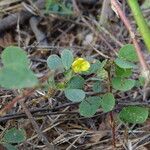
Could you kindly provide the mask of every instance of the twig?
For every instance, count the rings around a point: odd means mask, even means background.
[[[56,123],[52,125],[42,131],[42,133],[47,133],[45,132],[49,131],[58,125],[62,123],[60,122],[56,122],[58,123],[54,122]],[[26,142],[28,142],[35,139],[35,137],[36,139],[38,135],[36,134],[26,140]],[[24,143],[19,144],[22,145]]]
[[[67,112],[50,112],[40,113],[34,114],[33,112],[33,116],[36,117],[40,117],[49,115],[50,116],[64,114],[68,115],[67,114],[71,115],[78,114],[80,113],[76,111],[70,111],[72,112],[69,111]],[[13,119],[25,118],[26,116],[27,115],[23,114],[18,115],[18,114],[14,116],[4,117],[0,118],[0,122],[1,122]]]
[[[45,136],[43,134],[38,125],[34,119],[32,115],[27,108],[23,100],[22,100],[19,102],[21,106],[25,112],[28,118],[32,124],[39,137],[39,138],[47,147],[48,148],[51,150],[54,150],[54,146],[51,144],[49,142]]]
[[[78,114],[78,112],[74,111],[76,112],[54,112],[52,111],[56,111],[60,109],[64,108],[68,106],[73,106],[78,104],[78,102],[74,102],[76,103],[68,103],[58,106],[57,106],[54,108],[41,108],[33,110],[31,110],[33,109],[29,110],[31,114],[35,117],[50,115],[50,116],[52,115],[65,114],[69,113],[73,115],[74,114]],[[127,101],[123,102],[118,102],[117,105],[116,111],[117,110],[125,106],[137,105],[138,106],[147,106],[145,107],[150,108],[150,103],[148,101],[142,102],[132,102],[131,104],[131,101]],[[27,116],[23,113],[16,113],[14,114],[8,114],[2,117],[0,117],[0,122],[9,121],[7,120],[16,119],[24,118]]]
[[[93,47],[94,52],[95,51],[100,55],[107,59],[110,59],[110,57],[104,54],[100,51],[95,48],[92,44],[88,42],[89,45],[92,49]]]
[[[82,21],[88,26],[91,31],[103,41],[105,42],[105,43],[109,48],[109,49],[114,51],[114,49],[102,35],[97,33],[91,24],[83,17],[82,16]]]
[[[120,46],[122,47],[124,45],[117,39],[116,38],[116,37],[109,32],[105,27],[100,25],[95,19],[93,22],[97,27],[100,32],[104,32],[106,34],[116,43]],[[91,21],[92,21],[92,20],[91,19]]]
[[[39,108],[34,110],[30,109],[32,110],[29,110],[32,115],[34,115],[34,117],[42,116],[47,115],[54,115],[58,113],[56,112],[56,113],[52,111],[57,111],[58,110],[69,106],[73,106],[79,103],[77,102],[73,102],[71,103],[66,103],[59,106],[57,106],[54,108]],[[25,114],[21,112],[22,113],[8,114],[2,117],[0,117],[0,122],[1,122],[13,119],[17,119],[22,118],[27,116]],[[47,114],[41,113],[43,112],[47,112]],[[35,114],[39,112],[42,114]],[[61,112],[57,112],[59,113]]]
[[[98,35],[94,28],[87,20],[88,19],[84,19],[86,18],[81,15],[81,20],[82,20],[91,31],[103,41],[104,41],[107,46],[112,50],[115,50],[113,48],[107,41],[104,37],[99,34]],[[81,14],[80,9],[79,9],[77,4],[76,1],[77,0],[72,0],[74,7],[79,15],[80,14]]]
[[[71,149],[74,145],[86,132],[87,131],[83,131],[71,144],[72,145],[68,145],[70,146],[65,150],[71,150]]]
[[[147,135],[141,138],[138,142],[133,145],[133,149],[135,149],[139,148],[144,145],[149,144],[150,138],[150,134]]]
[[[14,104],[23,98],[28,96],[35,91],[35,89],[31,89],[31,90],[24,92],[24,94],[15,98],[10,102],[2,109],[0,111],[0,116],[4,115],[6,111],[10,110],[14,105]]]

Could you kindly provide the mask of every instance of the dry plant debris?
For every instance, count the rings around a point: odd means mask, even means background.
[[[150,100],[143,101],[143,90],[141,86],[137,86],[126,92],[115,92],[116,105],[111,112],[106,111],[112,108],[107,107],[105,112],[100,107],[92,117],[84,117],[79,114],[79,101],[72,102],[67,99],[61,90],[57,91],[52,88],[46,89],[42,85],[39,89],[11,90],[0,87],[0,110],[1,114],[0,121],[0,141],[11,128],[23,129],[26,134],[26,138],[23,142],[17,143],[12,143],[20,150],[50,150],[54,149],[59,150],[72,150],[76,149],[87,150],[99,150],[103,149],[110,150],[114,149],[121,150],[127,149],[134,150],[146,150],[150,149],[150,122],[149,118],[144,124],[126,124],[118,120],[117,113],[125,106],[132,105],[145,106],[150,107]],[[89,57],[103,61],[107,58],[111,63],[119,54],[118,50],[124,45],[132,43],[133,37],[131,37],[121,19],[115,13],[117,9],[112,10],[110,0],[106,1],[94,0],[72,0],[56,1],[59,2],[48,7],[47,0],[0,0],[0,54],[7,47],[11,45],[17,45],[25,50],[30,60],[30,67],[39,79],[41,83],[47,82],[48,77],[53,75],[53,72],[50,73],[46,62],[49,56],[60,56],[64,49],[70,49],[76,58],[75,62],[81,58]],[[120,2],[120,6],[123,13],[127,16],[136,36],[136,40],[139,44],[145,57],[146,65],[149,65],[149,57],[145,49],[146,49],[137,30],[130,10],[125,0]],[[95,94],[92,89],[98,90],[99,86],[95,84],[95,89],[92,86],[90,79],[96,77],[91,75],[84,75],[88,81],[84,88],[89,96],[112,96],[111,94],[105,95],[106,90],[112,91],[111,87],[101,86],[104,90]],[[144,8],[143,4],[144,0],[139,0],[143,13],[149,23],[150,21],[150,8]],[[55,79],[60,83],[58,87],[63,88],[63,77],[57,70]],[[132,78],[136,80],[139,75],[141,70],[136,68]],[[101,75],[105,78],[107,76],[104,70]],[[0,143],[0,150],[5,149],[3,145]],[[0,60],[0,66],[3,66],[2,60]],[[81,59],[84,61],[88,64],[87,60]],[[111,66],[107,65],[106,70]],[[69,60],[65,63],[68,65]]]

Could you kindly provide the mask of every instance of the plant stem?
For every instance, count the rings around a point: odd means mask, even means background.
[[[114,118],[112,110],[109,114],[110,120],[110,124],[112,132],[112,140],[113,148],[116,149],[116,131],[115,127],[116,127]],[[111,79],[111,65],[109,65],[107,69],[108,75],[108,92],[112,93]]]
[[[115,123],[113,115],[113,112],[110,112],[109,114],[110,120],[110,124],[112,132],[112,140],[113,138],[112,143],[115,150],[116,148],[116,135],[115,131],[116,131],[115,127]]]
[[[133,15],[138,27],[141,34],[141,36],[142,36],[146,46],[150,53],[150,30],[146,21],[143,16],[142,12],[138,3],[138,0],[127,0],[130,7],[132,11]]]

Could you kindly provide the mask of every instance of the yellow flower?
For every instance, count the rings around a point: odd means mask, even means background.
[[[79,73],[83,71],[87,71],[90,67],[90,63],[84,59],[82,58],[77,58],[72,64],[72,68],[75,73]]]

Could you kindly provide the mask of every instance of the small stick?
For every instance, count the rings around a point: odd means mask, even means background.
[[[28,96],[34,92],[35,90],[36,89],[32,89],[28,91],[27,92],[20,96],[16,97],[10,102],[2,109],[0,111],[0,116],[4,115],[6,111],[11,109],[14,105],[16,103],[23,98]]]
[[[45,136],[43,134],[38,125],[34,119],[32,115],[27,108],[24,102],[24,100],[22,100],[19,102],[21,106],[25,112],[28,118],[32,124],[39,137],[40,140],[46,145],[49,150],[54,150],[54,146],[51,144],[49,142]]]

